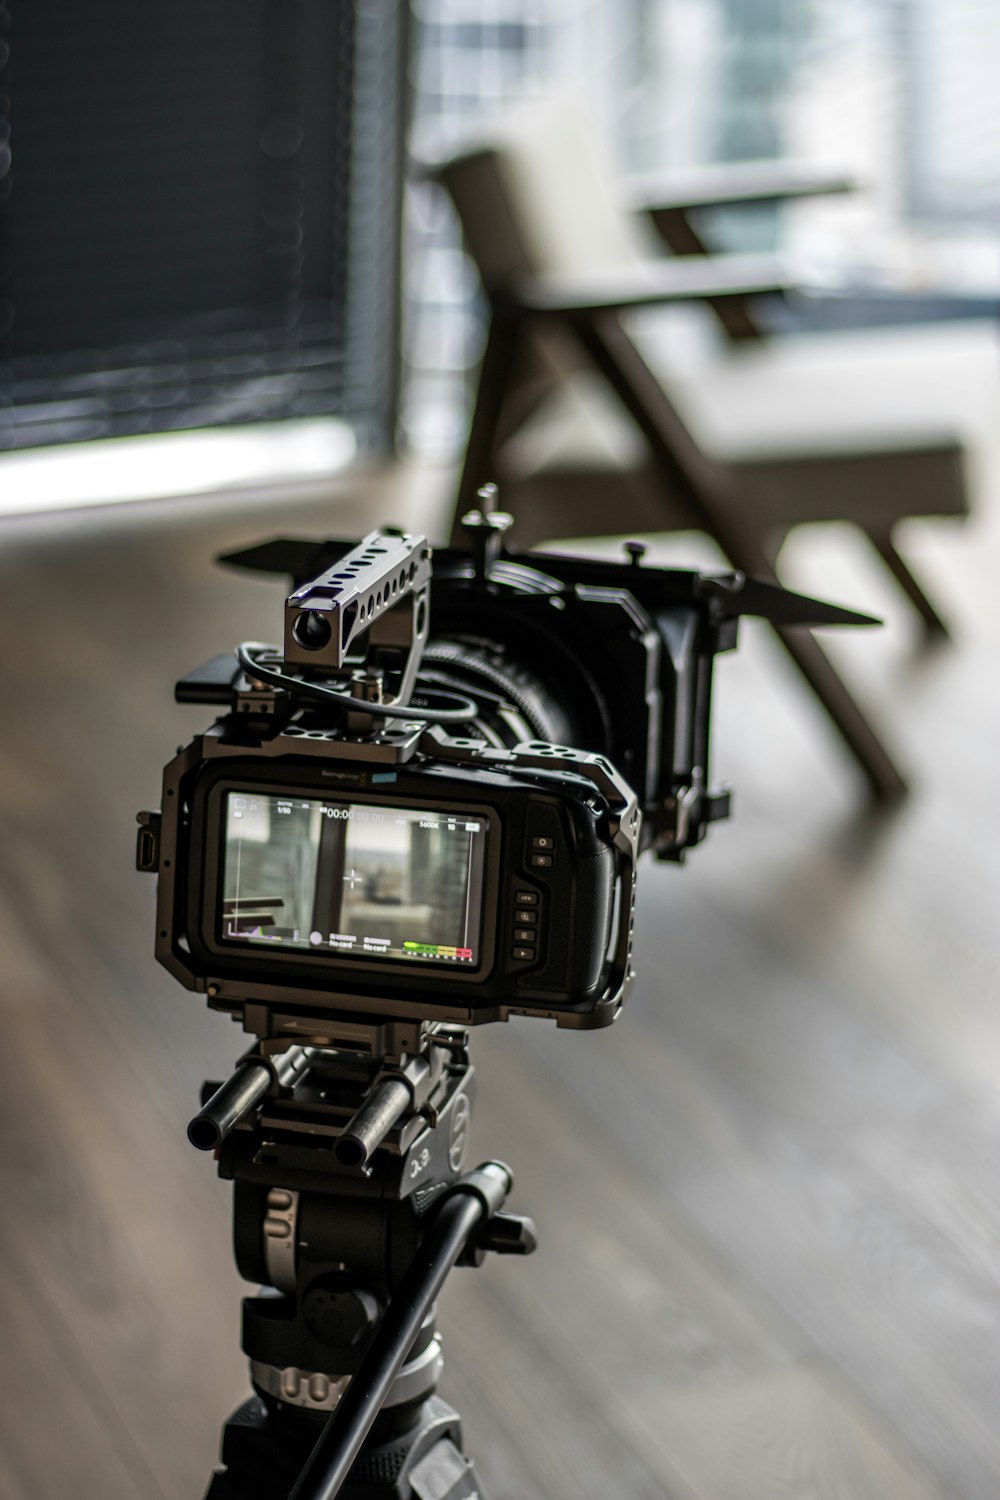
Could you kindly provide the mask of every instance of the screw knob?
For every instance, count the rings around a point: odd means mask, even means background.
[[[338,1287],[326,1278],[322,1276],[308,1288],[302,1299],[302,1314],[309,1331],[326,1346],[338,1349],[351,1349],[367,1337],[377,1324],[380,1310],[378,1301],[373,1294],[363,1289]]]

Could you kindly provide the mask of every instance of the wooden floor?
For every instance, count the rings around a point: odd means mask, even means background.
[[[851,768],[759,626],[719,672],[718,769],[738,786],[737,813],[683,869],[648,867],[641,876],[637,987],[626,1017],[607,1033],[574,1035],[525,1021],[476,1036],[481,1089],[475,1147],[515,1166],[515,1206],[537,1216],[543,1241],[536,1257],[455,1273],[442,1303],[448,1361],[443,1392],[464,1410],[467,1441],[493,1500],[989,1500],[1000,1497],[1000,728],[1000,526],[988,518],[965,530],[917,533],[912,548],[957,627],[954,647],[921,653],[905,610],[858,543],[834,533],[802,541],[789,561],[802,584],[887,612],[888,629],[834,640],[838,656],[906,753],[917,790],[893,818],[866,818]],[[151,958],[153,882],[133,874],[134,811],[157,802],[159,769],[201,717],[171,704],[173,678],[239,638],[275,637],[281,587],[211,569],[212,550],[282,530],[339,535],[404,515],[397,491],[350,480],[339,495],[279,507],[266,496],[133,507],[0,524],[0,817],[0,1117],[0,1497],[17,1500],[199,1500],[213,1464],[220,1423],[247,1388],[238,1342],[239,1281],[230,1263],[228,1191],[183,1136],[201,1079],[225,1071],[240,1050],[239,1033],[160,972]]]

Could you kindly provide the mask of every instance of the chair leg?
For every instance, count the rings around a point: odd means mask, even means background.
[[[946,639],[950,636],[948,627],[894,545],[888,533],[878,534],[867,532],[869,540],[918,613],[928,634]]]
[[[767,550],[752,527],[728,476],[701,451],[626,330],[614,316],[603,316],[591,322],[573,326],[579,341],[646,438],[657,466],[679,487],[691,509],[693,523],[714,538],[736,568],[765,581],[778,582]],[[898,800],[908,791],[905,779],[820,645],[806,629],[776,633],[856,759],[877,801],[889,803]]]
[[[500,310],[493,309],[487,342],[482,361],[477,393],[458,491],[451,546],[466,546],[461,526],[462,515],[475,506],[478,488],[495,478],[490,469],[494,461],[496,437],[517,343],[518,328],[515,318]]]
[[[906,781],[887,750],[815,637],[806,629],[776,630],[778,638],[820,702],[857,762],[867,781],[875,800],[887,804],[899,801],[906,796],[908,789]]]

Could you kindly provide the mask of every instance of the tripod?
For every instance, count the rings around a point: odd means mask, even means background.
[[[217,1470],[205,1500],[446,1500],[482,1500],[483,1494],[462,1444],[460,1417],[435,1394],[443,1362],[433,1303],[453,1264],[480,1264],[488,1250],[525,1255],[536,1247],[532,1222],[500,1211],[513,1181],[505,1165],[493,1161],[462,1174],[475,1086],[464,1030],[442,1025],[400,1023],[366,1025],[353,1019],[337,1028],[335,1048],[326,1038],[276,1051],[261,1042],[221,1087],[205,1084],[203,1108],[188,1128],[193,1145],[217,1152],[220,1177],[234,1181],[234,1246],[239,1273],[264,1289],[244,1300],[242,1338],[255,1394],[227,1421]]]

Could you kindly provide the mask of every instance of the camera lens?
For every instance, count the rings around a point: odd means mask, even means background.
[[[326,615],[317,611],[304,611],[297,616],[292,628],[292,634],[297,644],[304,650],[319,651],[329,643],[333,631]]]
[[[476,732],[498,747],[533,738],[567,744],[576,743],[574,720],[535,674],[507,656],[503,649],[486,642],[444,638],[436,640],[425,651],[423,659],[426,667],[451,689],[465,692],[479,701],[481,713],[474,723]]]

